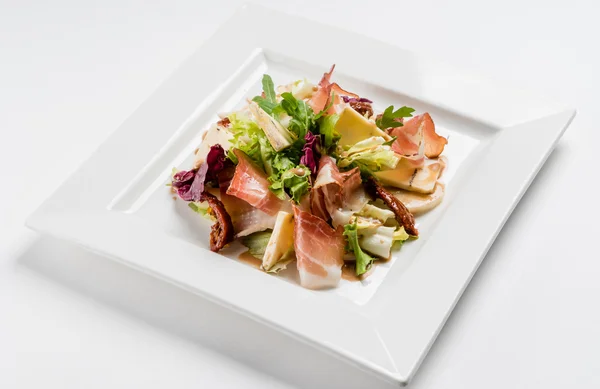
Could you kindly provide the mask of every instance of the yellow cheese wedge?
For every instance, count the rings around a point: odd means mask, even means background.
[[[291,213],[280,211],[277,216],[271,237],[270,238],[263,257],[262,266],[265,271],[272,271],[280,261],[284,261],[288,259],[286,255],[290,253],[293,248],[294,240],[293,236],[294,232],[294,227],[293,216]]]
[[[375,175],[383,184],[411,191],[423,193],[430,193],[434,192],[436,183],[445,165],[443,161],[439,160],[432,160],[426,159],[423,167],[418,169],[411,166],[410,162],[403,158],[397,165],[395,169],[384,170],[374,173]]]
[[[250,102],[249,108],[255,119],[258,125],[264,132],[272,146],[277,152],[290,146],[293,141],[292,136],[288,130],[283,127],[280,123],[268,114],[254,102]]]
[[[344,146],[348,145],[352,146],[361,141],[371,137],[383,137],[386,141],[392,139],[388,134],[377,127],[374,123],[370,121],[353,109],[349,107],[345,107],[341,113],[335,127],[336,132],[340,135],[339,145]]]

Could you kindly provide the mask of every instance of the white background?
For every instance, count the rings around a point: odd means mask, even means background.
[[[64,0],[45,2],[0,0],[0,309],[0,388],[306,388],[387,388],[367,376],[305,346],[171,286],[94,255],[25,230],[23,219],[49,195],[136,107],[240,5],[241,1],[166,1],[105,0],[95,3]],[[600,8],[597,1],[388,1],[259,1],[274,8],[348,29],[453,62],[505,82],[536,90],[579,109],[577,117],[512,215],[441,334],[410,388],[600,388],[600,287],[598,151],[600,140],[600,43]],[[335,37],[325,37],[314,45],[326,45],[335,51]],[[275,357],[280,362],[267,366],[268,357]],[[377,53],[376,60],[386,61],[385,53]]]

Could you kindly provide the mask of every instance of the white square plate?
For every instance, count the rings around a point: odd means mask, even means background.
[[[245,6],[171,76],[93,155],[90,159],[27,220],[30,228],[73,242],[210,299],[314,345],[384,379],[405,385],[412,377],[503,224],[573,117],[576,111],[489,82],[443,64],[351,32],[347,32],[254,6]],[[421,238],[404,246],[389,264],[381,266],[363,283],[343,282],[338,289],[327,291],[307,291],[284,277],[272,276],[208,250],[208,223],[191,212],[164,187],[173,167],[189,168],[193,151],[200,142],[202,132],[217,119],[216,113],[229,111],[259,91],[262,73],[270,73],[278,85],[304,76],[315,81],[334,63],[338,66],[333,78],[344,87],[380,103],[379,109],[390,104],[412,106],[419,112],[430,111],[441,133],[450,137],[446,153],[450,165],[445,177],[448,194],[440,207],[418,219]],[[317,44],[323,37],[335,37],[336,50]],[[378,53],[385,53],[385,61],[378,61]],[[360,55],[360,48],[370,55]]]

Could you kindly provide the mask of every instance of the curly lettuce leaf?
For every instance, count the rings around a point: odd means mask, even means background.
[[[271,191],[281,199],[285,200],[289,195],[296,203],[300,202],[301,197],[309,191],[311,187],[310,180],[311,172],[306,166],[300,165],[284,172],[278,177],[270,177],[269,179],[273,182],[270,186]]]
[[[345,225],[344,230],[344,236],[346,236],[348,244],[350,249],[354,254],[356,258],[356,263],[355,267],[356,275],[362,275],[367,271],[374,259],[362,250],[359,244],[358,237],[358,231],[356,223]]]
[[[230,147],[228,154],[228,158],[237,164],[237,159],[233,153],[233,149],[237,148],[243,151],[256,163],[260,166],[264,168],[261,146],[261,139],[265,139],[268,144],[268,140],[262,129],[253,121],[245,115],[240,113],[233,113],[228,117],[231,123],[230,130],[234,136],[230,140],[232,147]]]
[[[354,162],[358,162],[367,168],[371,171],[378,171],[384,169],[394,169],[400,160],[400,158],[390,147],[382,144],[386,141],[381,137],[371,137],[357,143],[341,154],[338,164],[341,167],[348,167]]]

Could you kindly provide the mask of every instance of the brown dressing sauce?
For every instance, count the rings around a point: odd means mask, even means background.
[[[238,260],[246,264],[255,268],[260,269],[262,264],[261,260],[253,256],[249,251],[245,251],[238,256]]]
[[[387,260],[378,260],[373,262],[370,269],[365,273],[363,275],[357,276],[355,272],[355,263],[345,263],[342,268],[342,279],[352,282],[359,282],[364,280],[372,274],[375,266],[380,262],[387,262]]]

